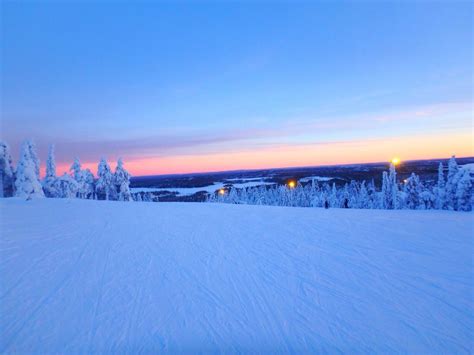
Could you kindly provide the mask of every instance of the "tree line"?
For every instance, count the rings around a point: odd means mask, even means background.
[[[283,185],[250,187],[237,189],[233,188],[222,190],[217,193],[209,195],[208,202],[239,204],[285,206],[300,207],[322,207],[374,209],[433,209],[463,211],[472,211],[474,207],[474,200],[473,179],[469,169],[458,165],[454,156],[449,160],[446,173],[443,163],[439,163],[437,183],[422,182],[419,176],[414,173],[403,181],[398,181],[396,168],[392,163],[388,171],[383,172],[381,189],[377,189],[373,180],[369,182],[352,181],[338,187],[335,183],[331,185],[327,183],[320,184],[314,178],[311,183],[303,185],[298,183],[294,187]]]
[[[321,184],[315,179],[309,184],[262,186],[243,188],[228,188],[209,195],[206,202],[214,202],[240,204],[309,207],[379,209],[431,209],[465,211],[474,211],[474,189],[473,178],[469,169],[458,165],[454,156],[448,161],[446,172],[443,163],[439,164],[437,181],[433,183],[428,181],[422,182],[419,176],[414,173],[404,181],[398,181],[396,168],[392,163],[388,171],[383,171],[381,188],[377,189],[373,180],[369,182],[352,181],[341,186],[325,183]],[[79,159],[75,159],[68,173],[57,177],[54,150],[54,145],[50,146],[44,179],[40,179],[40,163],[35,144],[27,139],[22,145],[16,170],[13,165],[9,147],[5,142],[0,141],[0,197],[14,196],[29,199],[39,197],[62,198],[74,198],[127,201],[155,201],[150,192],[132,194],[130,190],[130,175],[124,167],[120,158],[114,173],[105,159],[103,157],[98,164],[97,179],[89,169],[82,169]]]
[[[98,165],[97,180],[89,169],[82,169],[79,159],[75,159],[69,170],[70,174],[65,173],[61,176],[57,176],[55,158],[54,145],[50,145],[46,166],[46,173],[44,179],[40,179],[40,162],[35,145],[32,141],[28,140],[22,144],[20,154],[16,170],[13,165],[9,147],[5,142],[0,141],[0,197],[9,197],[14,196],[28,199],[45,197],[54,198],[75,198],[109,200],[132,201],[132,196],[130,189],[130,175],[124,167],[121,159],[118,160],[115,172],[112,171],[105,158],[101,159]]]

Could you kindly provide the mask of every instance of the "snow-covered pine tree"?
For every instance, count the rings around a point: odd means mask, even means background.
[[[40,161],[38,157],[37,150],[36,146],[34,142],[30,140],[27,140],[26,142],[28,146],[29,153],[32,161],[34,165],[34,171],[39,182],[40,176]]]
[[[445,191],[446,191],[446,197],[445,195],[446,205],[447,209],[453,210],[457,210],[456,201],[457,182],[459,178],[458,171],[459,173],[459,167],[455,159],[455,156],[452,156],[448,163],[448,172]]]
[[[399,193],[397,181],[396,176],[396,172],[394,164],[390,164],[389,173],[383,171],[382,182],[381,205],[381,209],[398,209],[399,199]]]
[[[474,193],[473,189],[472,180],[469,170],[465,168],[459,170],[458,176],[459,175],[456,192],[456,200],[457,210],[462,211],[472,211],[472,197]]]
[[[114,183],[118,196],[118,200],[123,201],[133,201],[131,194],[130,187],[129,189],[130,181],[130,175],[127,170],[125,170],[123,166],[123,162],[120,157],[117,162],[117,166],[114,175]]]
[[[45,196],[39,179],[39,172],[37,175],[37,166],[36,162],[39,161],[36,157],[32,158],[31,154],[33,145],[30,141],[25,141],[22,146],[21,150],[20,157],[16,171],[15,190],[15,196],[28,199],[33,198],[40,198]]]
[[[422,191],[420,195],[420,196],[423,206],[424,209],[434,209],[436,204],[436,197],[434,193],[432,192],[430,188],[426,187],[421,183],[422,188],[421,186]]]
[[[348,206],[350,208],[359,208],[359,185],[356,181],[352,180],[351,181],[348,188],[348,201],[349,199]]]
[[[60,194],[58,182],[56,174],[56,168],[54,151],[54,145],[50,145],[49,149],[48,156],[46,163],[46,173],[45,177],[42,182],[43,189],[46,197],[53,198],[60,197]]]
[[[396,171],[395,166],[394,164],[390,164],[389,183],[390,181],[390,200],[391,200],[390,204],[392,209],[398,209],[399,207],[398,198],[399,188],[398,190],[398,185],[396,177]]]
[[[381,191],[380,208],[383,209],[390,209],[391,194],[390,187],[390,183],[389,179],[388,174],[385,170],[382,175],[382,187]]]
[[[369,196],[368,191],[366,186],[365,181],[363,181],[360,186],[359,190],[358,199],[358,208],[367,209],[367,208],[371,208],[370,205]]]
[[[143,196],[142,201],[147,202],[153,202],[153,198],[151,193],[149,192],[144,192]]]
[[[438,168],[438,178],[436,190],[436,208],[439,209],[443,209],[445,208],[446,198],[446,185],[444,175],[444,169],[443,164],[441,161]]]
[[[74,160],[74,161],[70,168],[70,173],[71,171],[72,176],[76,181],[80,181],[82,178],[81,169],[81,165],[80,160],[76,157]]]
[[[110,167],[107,162],[105,158],[102,158],[98,166],[98,170],[97,175],[98,175],[98,179],[96,183],[96,192],[99,199],[103,199],[108,200],[112,198],[115,191],[115,187],[113,183],[113,176]]]
[[[76,198],[79,187],[79,185],[74,178],[69,175],[65,173],[62,176],[58,177],[58,187],[60,192],[60,196],[58,197],[65,198]]]
[[[405,201],[406,208],[413,209],[422,209],[423,205],[421,199],[422,187],[418,176],[413,172],[404,185]]]
[[[6,142],[0,141],[0,197],[9,197],[13,196],[14,192],[14,170],[11,156],[9,147]]]
[[[331,193],[329,199],[329,205],[334,208],[336,207],[340,207],[336,185],[337,184],[333,183]]]
[[[77,185],[77,196],[75,197],[82,198],[86,198],[86,194],[88,193],[88,188],[86,180],[87,176],[87,175],[82,169],[80,161],[77,157],[74,160],[73,164],[71,165],[70,170],[72,178],[76,181]]]
[[[83,198],[90,199],[95,199],[95,179],[93,173],[88,169],[84,169],[86,170],[82,170],[83,180],[83,185],[84,183],[83,190]]]
[[[374,179],[373,179],[368,183],[367,188],[369,199],[369,204],[368,208],[376,209],[380,209],[380,202],[379,195],[376,189]]]

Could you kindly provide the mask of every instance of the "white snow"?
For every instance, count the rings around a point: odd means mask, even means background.
[[[468,353],[473,351],[473,234],[474,214],[443,211],[407,211],[292,208],[218,204],[178,203],[128,203],[103,201],[46,199],[27,201],[14,198],[0,200],[0,353],[65,353],[212,352],[348,352]]]
[[[263,181],[263,178],[259,177],[255,177],[257,178],[232,178],[224,180],[227,182],[240,181],[248,182],[251,181]]]
[[[332,177],[328,177],[314,176],[308,176],[310,177],[305,177],[298,180],[301,182],[306,182],[314,180],[320,182],[325,182],[336,179],[337,178]]]
[[[203,191],[209,193],[213,193],[227,185],[231,185],[236,188],[242,188],[253,187],[263,185],[271,185],[275,183],[264,182],[261,180],[257,181],[248,181],[241,183],[237,183],[217,182],[211,185],[201,187],[179,188],[175,187],[161,188],[150,188],[142,187],[130,188],[132,193],[141,192],[160,192],[162,191],[175,192],[179,195],[192,195],[198,192]]]
[[[468,163],[470,164],[466,164],[459,166],[462,168],[469,170],[469,172],[474,173],[474,163]]]

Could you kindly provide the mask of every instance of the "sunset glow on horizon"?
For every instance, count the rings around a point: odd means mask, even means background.
[[[284,146],[256,151],[237,151],[219,154],[215,153],[207,155],[179,155],[170,157],[130,158],[123,157],[125,162],[125,167],[135,176],[216,172],[232,170],[247,170],[294,167],[367,163],[374,163],[388,161],[395,151],[406,160],[450,158],[453,154],[459,157],[474,156],[474,149],[470,139],[470,133],[451,136],[446,146],[439,146],[438,142],[440,138],[446,139],[447,137],[434,136],[418,137],[402,137],[381,141],[359,141],[326,145],[321,149],[321,145]],[[84,168],[88,168],[95,174],[98,162],[83,161],[82,164]],[[69,163],[62,163],[57,166],[58,173],[68,172],[73,160]],[[115,167],[117,158],[107,160],[113,170]],[[421,148],[414,151],[415,145]]]

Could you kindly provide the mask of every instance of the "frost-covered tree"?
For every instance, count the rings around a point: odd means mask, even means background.
[[[72,176],[76,181],[80,181],[82,178],[82,173],[80,160],[76,157],[74,160],[74,161],[70,168],[70,173],[71,171]]]
[[[404,186],[405,200],[405,204],[407,208],[412,209],[422,209],[424,206],[421,199],[422,187],[421,183],[418,176],[413,172],[410,177],[406,181]]]
[[[456,195],[456,201],[457,209],[461,211],[472,211],[472,197],[474,193],[473,189],[472,180],[469,170],[464,168],[460,170],[458,174],[459,176],[457,184]]]
[[[77,192],[79,188],[79,186],[75,179],[69,175],[65,173],[62,176],[58,177],[58,187],[60,192],[60,196],[58,197],[65,198],[76,198],[77,196]]]
[[[16,189],[15,196],[28,199],[33,198],[40,198],[45,196],[39,179],[39,171],[37,174],[37,156],[33,157],[31,156],[34,146],[31,141],[25,141],[22,146],[17,168],[16,173],[15,187]]]
[[[87,175],[82,169],[81,165],[80,160],[76,157],[73,163],[70,168],[71,175],[74,180],[76,181],[77,185],[77,197],[80,198],[86,198],[86,196],[88,192],[89,186],[87,186],[87,180],[86,182]]]
[[[446,198],[446,185],[444,175],[444,168],[442,162],[440,162],[438,169],[438,178],[436,190],[436,208],[439,209],[443,209],[445,208]]]
[[[94,176],[92,173],[89,169],[84,169],[86,170],[82,170],[83,179],[83,188],[82,192],[83,194],[83,198],[90,199],[94,199],[95,197],[95,181]]]
[[[9,147],[6,142],[0,141],[0,197],[9,197],[13,196],[14,192],[14,170],[11,156]]]
[[[116,190],[118,194],[118,200],[123,201],[132,201],[131,192],[129,187],[130,183],[130,175],[127,170],[123,167],[123,162],[120,157],[118,160],[116,169],[114,175],[114,183]]]
[[[383,172],[381,191],[377,190],[373,180],[367,184],[354,181],[339,188],[333,183],[331,187],[328,183],[324,183],[320,189],[314,181],[310,184],[297,184],[293,189],[285,185],[263,186],[240,188],[231,187],[226,189],[225,193],[221,194],[217,192],[209,195],[207,202],[238,203],[260,205],[294,206],[303,207],[323,207],[327,201],[330,207],[343,207],[347,204],[349,208],[374,208],[394,209],[399,208],[422,209],[432,209],[437,208],[438,194],[438,188],[428,181],[425,185],[416,174],[412,174],[407,180],[401,191],[397,182],[395,167],[391,166],[389,172]],[[464,169],[459,169],[452,180],[456,182],[456,208],[464,210],[472,209],[474,202],[472,177],[464,176]],[[441,172],[438,186],[443,187],[443,177]],[[145,201],[149,196],[144,196]]]
[[[381,208],[386,209],[397,209],[399,204],[398,197],[399,193],[397,180],[396,177],[396,172],[394,164],[390,164],[389,173],[383,172],[382,184],[381,203]]]
[[[113,199],[116,191],[113,181],[113,176],[110,167],[107,162],[103,157],[98,166],[98,179],[96,183],[96,191],[98,198],[108,200]]]
[[[34,142],[30,140],[29,140],[27,141],[26,141],[31,159],[34,165],[34,171],[38,180],[40,179],[40,161],[38,157],[37,150],[36,146]]]
[[[459,177],[458,173],[459,171],[459,167],[455,159],[455,156],[452,156],[448,163],[448,172],[445,190],[447,195],[445,196],[447,208],[451,210],[457,210],[456,201],[456,197],[457,185]]]
[[[45,177],[42,182],[43,189],[46,197],[54,198],[56,197],[60,197],[61,193],[60,192],[58,180],[56,174],[55,154],[54,145],[50,145],[49,150],[48,157],[46,163],[46,173]]]
[[[153,198],[151,193],[149,192],[144,192],[143,196],[142,201],[147,202],[153,202]]]
[[[337,190],[336,185],[337,184],[333,183],[330,197],[329,198],[329,203],[330,207],[340,207]]]
[[[133,195],[134,201],[141,202],[142,202],[142,200],[141,193],[139,192],[134,194]]]
[[[381,193],[380,208],[383,209],[389,209],[391,204],[390,205],[391,197],[390,184],[388,174],[385,170],[382,174],[382,188]]]
[[[390,164],[390,170],[389,177],[391,197],[391,208],[393,209],[397,209],[399,208],[398,197],[399,190],[396,175],[396,171],[395,166],[394,164]]]
[[[368,190],[366,186],[365,181],[363,181],[361,185],[359,190],[357,207],[360,208],[365,209],[370,208],[371,204],[370,203]]]

